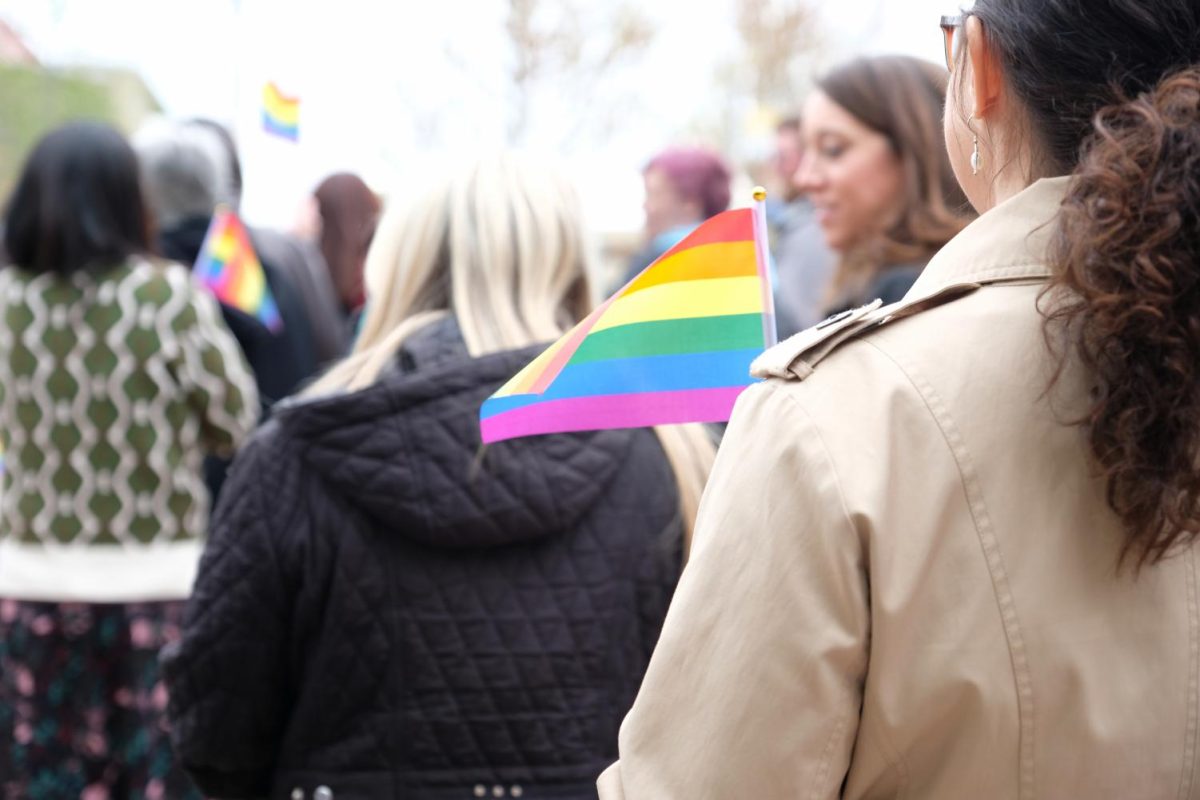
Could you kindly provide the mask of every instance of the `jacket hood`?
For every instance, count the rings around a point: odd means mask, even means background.
[[[569,530],[601,500],[639,431],[603,431],[524,438],[485,446],[481,443],[478,412],[484,400],[544,349],[544,345],[470,358],[453,321],[445,319],[414,335],[398,355],[396,366],[365,390],[279,405],[276,418],[284,436],[297,444],[308,466],[319,473],[334,493],[375,520],[380,528],[429,546],[456,548],[489,547],[536,539]]]

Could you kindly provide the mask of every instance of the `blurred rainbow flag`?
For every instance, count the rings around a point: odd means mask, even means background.
[[[299,99],[284,95],[274,82],[267,82],[263,90],[263,127],[269,133],[294,142],[299,140]]]
[[[709,219],[614,295],[484,402],[480,412],[482,438],[485,443],[538,434],[728,420],[738,395],[754,382],[749,373],[751,362],[775,341],[775,321],[767,267],[765,219],[761,200],[751,209],[728,211]]]
[[[255,317],[273,332],[278,332],[283,326],[276,302],[266,281],[264,270],[253,249],[246,229],[234,212],[225,208],[218,208],[213,217],[193,269],[196,276],[220,301]]]

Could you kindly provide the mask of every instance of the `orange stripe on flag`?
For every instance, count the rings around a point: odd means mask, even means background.
[[[754,241],[754,227],[753,210],[748,208],[723,212],[705,222],[665,253],[664,257],[698,246],[723,242]]]
[[[736,241],[705,244],[664,256],[645,270],[624,289],[623,296],[657,285],[683,281],[756,276],[758,271],[755,245],[753,241]]]

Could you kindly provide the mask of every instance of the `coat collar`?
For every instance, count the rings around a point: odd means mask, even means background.
[[[1007,281],[1045,279],[1051,276],[1046,254],[1054,228],[1053,223],[1058,213],[1070,182],[1070,177],[1057,177],[1040,180],[978,218],[935,255],[908,295],[912,298],[934,296],[954,286],[977,285]]]
[[[836,315],[768,350],[753,363],[751,373],[760,378],[774,377],[789,380],[803,380],[812,374],[817,364],[844,343],[881,326],[974,292],[984,285],[1005,282],[1045,281],[1051,275],[1046,256],[1058,213],[1069,184],[1070,178],[1042,179],[985,214],[967,227],[933,258],[903,300],[884,307],[878,302]]]

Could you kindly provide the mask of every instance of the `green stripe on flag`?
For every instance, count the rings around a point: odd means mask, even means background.
[[[758,348],[763,348],[762,314],[744,314],[723,316],[644,322],[611,328],[592,333],[583,341],[569,363],[579,364],[603,360]]]

